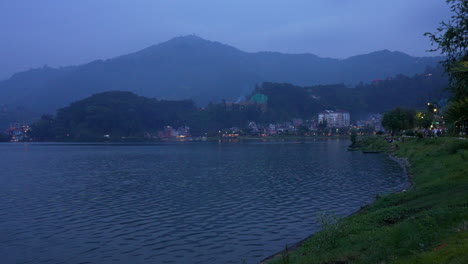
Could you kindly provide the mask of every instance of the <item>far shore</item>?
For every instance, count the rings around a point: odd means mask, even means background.
[[[201,137],[185,138],[156,139],[138,138],[123,138],[112,140],[114,139],[106,139],[98,138],[82,140],[66,140],[46,141],[28,140],[16,142],[5,141],[0,143],[91,143],[97,143],[95,144],[104,143],[117,143],[131,143],[138,144],[165,143],[188,142],[229,142],[264,141],[313,141],[317,140],[340,139],[349,139],[350,135],[340,135],[324,136],[320,135],[314,136],[304,136],[292,135],[290,136],[242,136],[230,138],[220,137],[207,137],[202,139]]]

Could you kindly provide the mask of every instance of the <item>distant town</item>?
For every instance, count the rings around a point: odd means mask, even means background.
[[[221,139],[231,139],[243,136],[258,137],[285,136],[327,136],[348,135],[353,131],[359,134],[373,134],[385,131],[382,125],[382,114],[370,114],[367,119],[359,120],[351,122],[350,112],[344,111],[325,110],[317,115],[317,116],[307,120],[300,118],[295,118],[290,121],[264,124],[253,121],[246,121],[246,126],[242,128],[236,127],[227,128],[219,130],[218,137]],[[190,127],[186,126],[175,127],[167,125],[161,130],[153,132],[146,132],[143,137],[149,140],[176,141],[199,140],[206,140],[207,136],[201,136],[193,137],[190,132]],[[21,123],[12,123],[4,133],[10,137],[9,142],[22,142],[31,140],[29,136],[32,129],[29,125]],[[102,139],[110,139],[110,135],[104,134]]]

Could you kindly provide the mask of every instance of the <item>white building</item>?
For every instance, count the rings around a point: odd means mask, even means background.
[[[341,111],[337,111],[327,110],[318,114],[318,121],[320,122],[324,122],[324,119],[327,123],[327,127],[338,127],[336,128],[343,127],[349,127],[350,123],[350,116],[349,112]]]

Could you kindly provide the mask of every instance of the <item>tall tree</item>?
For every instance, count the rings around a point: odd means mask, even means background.
[[[468,101],[468,43],[468,0],[446,0],[450,6],[453,14],[448,22],[441,22],[439,27],[436,33],[425,33],[437,47],[433,51],[438,51],[447,56],[446,60],[442,62],[446,70],[450,77],[450,88],[453,93],[453,97],[446,111],[448,121],[453,124],[456,132],[468,132],[468,114],[465,108]]]
[[[416,114],[414,110],[398,107],[384,114],[382,124],[386,129],[395,132],[399,132],[403,130],[413,129],[415,125],[415,116]]]
[[[442,21],[439,27],[435,33],[428,32],[424,35],[429,37],[433,44],[437,47],[431,51],[439,51],[447,57],[443,64],[448,72],[450,71],[453,66],[457,64],[458,61],[463,60],[467,60],[468,52],[467,54],[468,40],[468,1],[464,0],[446,0],[447,4],[449,4],[453,14],[449,21]]]

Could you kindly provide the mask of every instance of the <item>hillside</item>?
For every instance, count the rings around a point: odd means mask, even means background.
[[[84,65],[54,69],[47,67],[28,71],[16,74],[7,80],[0,82],[0,105],[6,105],[12,108],[21,106],[39,113],[47,112],[51,113],[73,101],[84,98],[94,93],[112,90],[130,91],[145,96],[167,99],[193,99],[198,105],[222,99],[235,100],[240,96],[250,93],[255,84],[265,82],[283,82],[306,86],[322,84],[343,83],[349,85],[385,78],[399,74],[411,75],[422,72],[429,66],[435,66],[440,59],[435,57],[417,58],[398,52],[382,51],[351,57],[343,60],[318,57],[310,54],[285,54],[269,52],[248,53],[220,43],[205,40],[195,36],[177,37],[134,53],[103,61],[95,61]]]
[[[348,88],[341,84],[304,87],[281,83],[264,83],[256,88],[247,98],[250,103],[244,102],[237,104],[223,102],[210,104],[202,108],[197,108],[192,100],[178,101],[160,100],[142,96],[126,91],[113,91],[98,93],[84,99],[72,103],[68,106],[58,110],[56,116],[44,116],[32,126],[34,140],[102,140],[102,135],[109,135],[113,138],[129,137],[142,138],[145,133],[154,133],[168,125],[176,127],[187,125],[191,128],[191,133],[196,136],[205,135],[216,135],[221,130],[233,127],[246,128],[249,120],[267,124],[290,120],[294,118],[315,119],[318,113],[326,109],[343,109],[351,112],[352,121],[365,117],[370,113],[381,113],[397,106],[412,108],[423,108],[427,102],[438,101],[448,96],[442,91],[447,81],[441,74],[441,70],[433,69],[422,74],[415,75],[414,77],[398,76],[394,78],[365,85],[361,84],[354,88]]]
[[[161,129],[166,125],[170,125],[181,126],[187,123],[187,114],[198,111],[192,101],[167,101],[143,97],[130,92],[114,91],[110,91],[92,95],[84,99],[72,103],[66,107],[57,110],[56,116],[46,115],[42,116],[40,120],[33,124],[32,137],[36,140],[71,140],[92,141],[102,137],[102,135],[108,134],[118,138],[123,137],[138,137],[142,138],[144,133],[148,131],[155,131]]]
[[[422,108],[428,102],[436,102],[449,97],[448,91],[445,91],[448,82],[447,77],[443,75],[443,70],[440,68],[429,69],[423,73],[410,77],[402,75],[398,75],[392,78],[372,82],[368,84],[360,84],[353,88],[349,88],[342,84],[310,86],[304,87],[283,83],[264,83],[260,86],[256,87],[252,95],[257,93],[266,95],[268,98],[267,106],[266,121],[281,120],[287,120],[296,117],[306,118],[307,119],[326,109],[345,110],[351,112],[351,116],[353,120],[363,118],[369,113],[383,113],[395,107],[417,108]]]

